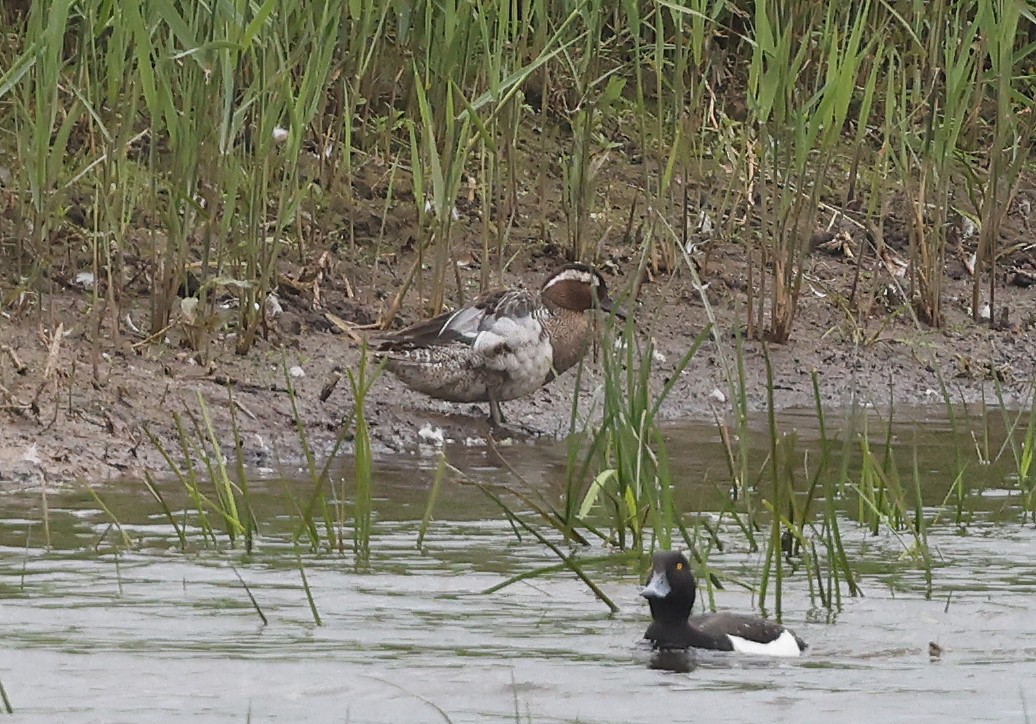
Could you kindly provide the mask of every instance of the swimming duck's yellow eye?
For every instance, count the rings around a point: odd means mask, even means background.
[[[675,566],[675,570],[680,571],[684,570],[684,564],[681,562],[677,562]]]

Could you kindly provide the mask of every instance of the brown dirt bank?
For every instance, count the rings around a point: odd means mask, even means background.
[[[335,365],[355,366],[360,353],[355,341],[327,322],[326,311],[358,322],[375,317],[377,300],[392,290],[392,272],[382,274],[385,289],[369,289],[370,269],[340,263],[327,273],[318,309],[309,295],[281,293],[284,310],[272,323],[270,335],[245,356],[234,355],[232,340],[226,335],[215,342],[204,362],[180,345],[176,328],[160,343],[150,343],[127,322],[118,337],[90,292],[68,287],[21,311],[4,310],[0,319],[0,484],[13,485],[78,478],[92,482],[165,468],[160,455],[144,434],[144,425],[171,450],[179,450],[172,412],[199,411],[198,395],[204,397],[228,454],[231,446],[230,392],[248,460],[258,466],[293,470],[301,454],[282,364],[296,368],[293,382],[309,442],[318,453],[329,450],[352,403],[344,381],[325,403],[318,398]],[[848,405],[855,393],[863,403],[942,405],[938,372],[958,400],[994,399],[993,378],[999,379],[1010,404],[1027,404],[1036,375],[1034,290],[1005,284],[998,289],[998,309],[1007,308],[1007,324],[996,330],[972,322],[966,313],[971,284],[967,274],[948,272],[944,330],[918,328],[892,289],[896,282],[883,265],[868,265],[857,278],[855,260],[818,252],[810,258],[799,316],[789,345],[769,345],[778,408],[812,407],[811,370],[818,370],[824,402],[832,408]],[[701,272],[723,347],[710,342],[690,362],[661,411],[670,420],[730,409],[714,391],[728,392],[721,359],[735,362],[734,328],[744,319],[746,268],[741,247],[731,244],[712,250]],[[454,439],[483,439],[488,431],[484,406],[455,405],[412,394],[387,374],[377,381],[368,402],[371,430],[380,451],[415,449],[422,425],[432,423]],[[642,335],[653,337],[662,356],[654,368],[659,387],[708,319],[706,307],[685,271],[644,285],[637,301],[627,301]],[[504,405],[509,419],[552,436],[566,429],[575,376],[571,373],[529,398]],[[747,396],[755,409],[766,402],[766,374],[762,344],[744,342]],[[541,257],[519,259],[511,278],[535,285],[559,260]],[[591,361],[583,380],[585,410],[591,415],[599,367]],[[634,264],[618,262],[608,282],[621,298]],[[142,298],[121,303],[130,320],[144,318]],[[844,304],[856,280],[856,304],[869,312],[848,314]],[[473,290],[480,271],[472,265],[461,272]],[[404,321],[413,321],[420,312],[404,306]]]

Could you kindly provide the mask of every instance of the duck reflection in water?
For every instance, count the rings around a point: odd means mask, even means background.
[[[649,664],[649,669],[670,671],[676,673],[689,673],[697,668],[697,659],[690,649],[661,649],[653,651]]]

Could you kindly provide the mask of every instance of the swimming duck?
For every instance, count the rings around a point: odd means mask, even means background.
[[[491,423],[496,427],[505,424],[499,402],[527,396],[579,362],[589,348],[593,329],[590,311],[596,308],[625,320],[624,310],[609,297],[603,277],[595,268],[581,263],[568,263],[550,275],[538,292],[517,288],[489,292],[458,310],[425,320],[387,336],[379,347],[387,359],[387,369],[410,388],[435,398],[455,402],[489,402]]]
[[[777,656],[798,656],[808,645],[787,628],[756,616],[721,613],[690,616],[696,595],[696,583],[687,558],[682,553],[674,551],[659,551],[654,554],[652,573],[641,595],[648,599],[653,621],[643,637],[651,641],[657,650],[697,648]]]

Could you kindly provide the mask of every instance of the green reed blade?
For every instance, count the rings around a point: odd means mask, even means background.
[[[296,559],[303,587],[314,623],[318,626],[323,626],[322,621],[315,603],[315,600],[306,575],[300,552],[296,544],[295,549]]]
[[[241,575],[236,566],[231,566],[232,570],[244,589],[252,605],[258,616],[259,616],[263,626],[268,625],[268,620],[258,603],[250,588]]]

